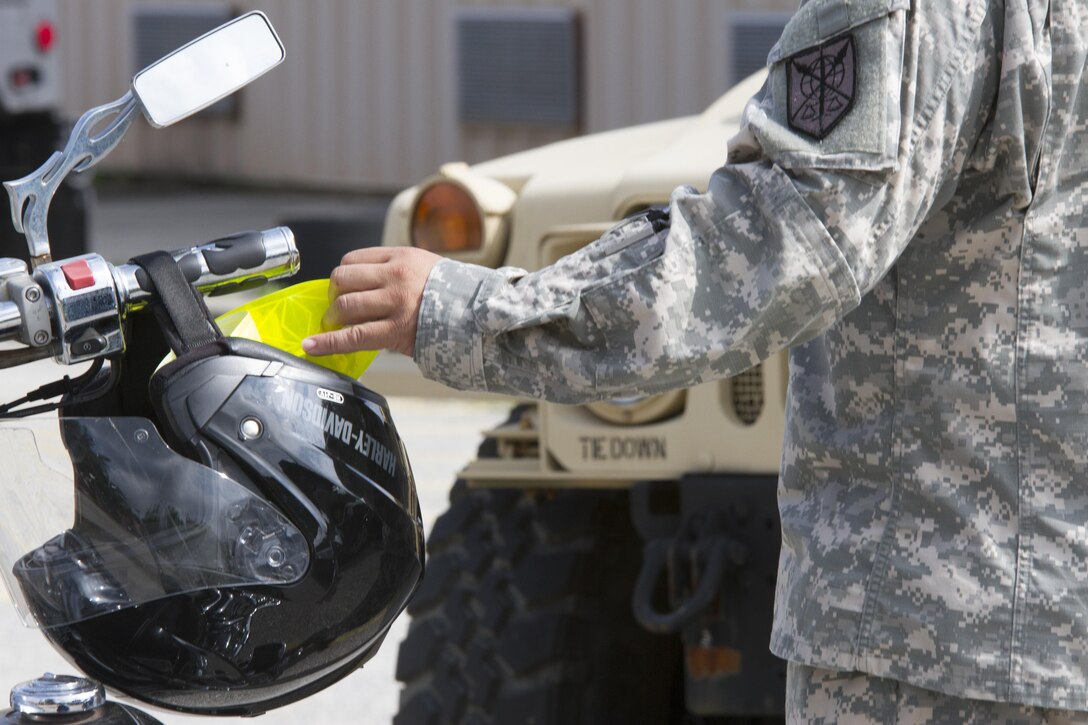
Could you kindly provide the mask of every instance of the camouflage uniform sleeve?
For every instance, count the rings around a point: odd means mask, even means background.
[[[982,123],[991,91],[971,65],[982,61],[978,35],[986,1],[925,0],[908,12],[909,0],[843,0],[803,4],[771,54],[768,84],[746,107],[741,132],[731,145],[730,162],[713,175],[704,194],[682,187],[671,196],[669,229],[658,232],[641,216],[621,223],[595,242],[537,273],[511,268],[492,270],[445,261],[436,266],[424,292],[416,340],[416,359],[425,375],[450,385],[574,403],[620,395],[649,394],[736,374],[784,348],[811,339],[857,306],[862,296],[885,275],[925,217],[951,195]],[[827,59],[840,65],[836,93],[850,95],[837,117],[822,101],[806,120],[804,102],[817,93],[801,71]]]

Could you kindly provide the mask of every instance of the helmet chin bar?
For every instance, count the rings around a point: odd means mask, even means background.
[[[10,199],[12,218],[16,230],[26,235],[32,267],[51,261],[47,224],[49,206],[54,195],[69,173],[84,171],[92,167],[113,150],[126,133],[140,104],[131,90],[114,102],[87,111],[75,125],[63,152],[56,152],[37,170],[20,179],[4,183]],[[113,120],[98,134],[95,129],[112,116]]]

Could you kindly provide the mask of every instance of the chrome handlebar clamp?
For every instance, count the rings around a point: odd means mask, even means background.
[[[58,338],[54,353],[59,363],[71,364],[123,352],[122,310],[114,283],[111,265],[97,254],[89,254],[59,262],[52,262],[40,265],[34,272],[34,277],[48,290],[52,305],[55,328]]]

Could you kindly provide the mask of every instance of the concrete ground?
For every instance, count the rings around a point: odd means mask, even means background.
[[[92,247],[111,260],[123,260],[139,252],[187,246],[240,230],[271,227],[287,219],[367,215],[380,218],[384,200],[275,192],[228,193],[217,191],[127,189],[99,193],[92,224]],[[504,402],[457,399],[390,397],[390,406],[412,461],[427,529],[446,506],[446,493],[457,471],[473,456],[482,430],[503,421],[508,405]],[[407,630],[407,617],[399,618],[379,653],[364,669],[303,702],[266,714],[258,722],[270,725],[303,722],[327,724],[386,725],[396,713],[399,688],[394,676],[397,649]],[[0,587],[0,690],[47,672],[76,674],[36,630],[24,628],[6,595]],[[20,368],[0,371],[0,398],[6,400],[66,373],[49,360]],[[150,712],[166,724],[194,722],[197,718],[158,711]],[[216,720],[222,723],[254,722],[250,719],[230,718]],[[228,299],[215,305],[227,310],[232,305]]]

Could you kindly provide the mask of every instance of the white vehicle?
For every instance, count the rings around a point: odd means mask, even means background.
[[[61,99],[58,60],[55,52],[57,43],[56,6],[54,0],[8,0],[0,5],[0,108],[6,121],[16,116],[37,113],[49,113],[55,111]]]
[[[58,27],[55,0],[4,0],[0,5],[0,179],[19,178],[35,168],[56,149],[67,129],[59,114],[62,91],[59,62],[64,29]],[[74,179],[59,189],[54,201],[50,233],[54,249],[61,258],[86,252],[87,186]],[[25,240],[6,224],[0,226],[0,256],[25,258]]]

